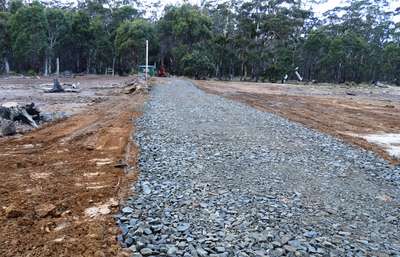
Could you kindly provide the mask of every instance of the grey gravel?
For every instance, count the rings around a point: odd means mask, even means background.
[[[166,85],[155,86],[145,107],[144,115],[137,123],[136,139],[141,149],[139,165],[141,173],[137,184],[133,186],[134,194],[127,201],[121,213],[115,217],[123,233],[118,238],[123,246],[138,250],[144,256],[221,256],[400,256],[399,191],[400,182],[399,167],[392,167],[372,153],[346,144],[334,138],[307,128],[270,113],[262,112],[248,106],[213,95],[206,94],[187,81],[171,79]]]
[[[135,210],[130,207],[124,207],[122,210],[122,211],[124,214],[131,213]]]

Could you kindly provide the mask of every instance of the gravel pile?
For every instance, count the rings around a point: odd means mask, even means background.
[[[215,256],[344,256],[400,256],[399,203],[399,169],[389,167],[387,163],[371,153],[349,146],[331,137],[303,127],[272,114],[258,111],[242,104],[204,93],[186,81],[174,80],[170,84],[154,87],[142,118],[138,123],[137,139],[141,148],[140,166],[141,174],[138,183],[133,187],[134,193],[116,218],[122,232],[118,238],[123,246],[133,250],[133,256]]]

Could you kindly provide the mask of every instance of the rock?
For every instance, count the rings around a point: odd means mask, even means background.
[[[180,223],[179,225],[178,223],[177,229],[179,232],[183,232],[189,229],[190,225],[191,224],[185,223]]]
[[[147,195],[151,193],[151,191],[150,184],[148,182],[144,182],[143,181],[142,186],[143,193]]]
[[[240,257],[249,257],[249,255],[247,253],[243,252],[239,252],[238,255]]]
[[[133,252],[137,252],[137,249],[135,245],[131,245],[129,248],[130,251]]]
[[[288,241],[288,244],[291,246],[295,247],[297,249],[302,249],[304,248],[301,244],[299,240],[292,240]]]
[[[199,207],[206,208],[208,207],[207,203],[202,202],[199,204],[201,206]]]
[[[0,136],[8,136],[16,134],[16,127],[14,122],[12,121],[0,118]]]
[[[322,244],[323,246],[328,247],[334,247],[334,246],[331,242],[327,241],[323,241]]]
[[[215,246],[215,250],[219,253],[221,253],[225,252],[225,248],[223,247],[217,246],[216,248]]]
[[[271,254],[271,256],[284,256],[285,254],[285,250],[281,248],[277,248],[273,250]]]
[[[140,250],[140,252],[143,256],[147,256],[152,255],[153,251],[149,248],[144,248]]]
[[[208,256],[208,252],[203,249],[204,248],[199,247],[195,249],[197,250],[196,251],[199,256],[200,257],[206,257]]]
[[[56,206],[50,203],[43,203],[45,204],[41,204],[35,207],[35,213],[41,218],[43,218],[52,213],[56,208]]]
[[[257,242],[265,242],[269,239],[267,239],[267,235],[260,233],[254,233],[250,234],[250,237],[254,238]]]
[[[318,236],[318,233],[315,231],[308,231],[303,234],[306,238],[313,238]]]
[[[24,216],[24,212],[20,209],[13,205],[6,207],[5,210],[5,214],[6,218],[16,218]]]
[[[287,235],[283,236],[281,239],[281,243],[280,241],[281,245],[284,245],[288,243],[288,241],[292,239],[294,237]]]
[[[317,253],[317,249],[314,247],[310,245],[308,245],[307,248],[308,252],[313,253]]]
[[[129,214],[133,212],[134,210],[130,207],[124,207],[122,210],[123,213],[125,214]]]
[[[351,232],[341,231],[339,231],[338,234],[342,236],[350,236],[351,234]]]
[[[152,233],[151,229],[147,228],[145,228],[143,232],[145,233],[143,234],[149,235],[153,234]]]
[[[133,238],[129,237],[125,240],[125,244],[127,245],[127,247],[133,246],[132,245],[134,242]],[[132,247],[137,248],[135,246]]]
[[[139,251],[140,250],[144,248],[145,248],[146,244],[146,243],[141,240],[138,240],[136,243],[136,247]]]
[[[397,218],[393,216],[390,216],[386,218],[385,221],[391,223],[396,221],[397,219]]]
[[[176,247],[172,246],[173,247],[169,247],[167,253],[168,256],[174,256],[176,253],[178,249]]]
[[[286,251],[291,252],[296,252],[297,249],[295,249],[297,248],[289,245],[284,245],[284,247],[283,247]]]
[[[266,256],[264,251],[262,250],[258,250],[253,253],[258,257],[265,257]]]

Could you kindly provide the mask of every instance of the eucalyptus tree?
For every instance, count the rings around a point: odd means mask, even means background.
[[[45,8],[46,24],[47,46],[46,52],[45,61],[45,74],[52,73],[52,64],[54,60],[58,57],[61,50],[60,47],[60,42],[64,37],[68,31],[68,26],[64,11],[60,9],[56,8]]]
[[[124,74],[132,72],[132,68],[134,68],[138,65],[144,62],[145,58],[145,41],[149,39],[149,45],[150,47],[149,52],[150,56],[154,56],[158,52],[157,45],[157,37],[154,25],[147,21],[143,19],[137,19],[133,21],[126,21],[121,24],[117,30],[115,40],[115,44],[117,52],[117,58],[118,68],[119,72]],[[155,60],[154,59],[150,59],[150,62]]]
[[[175,73],[181,73],[185,68],[183,62],[182,63],[183,58],[187,58],[196,50],[202,55],[209,55],[210,53],[207,48],[208,41],[211,39],[212,33],[211,28],[212,22],[209,16],[205,15],[200,8],[189,4],[184,4],[181,6],[167,6],[165,9],[165,13],[158,23],[158,29],[160,41],[160,54],[161,62],[167,66],[169,70]]]
[[[221,3],[209,2],[205,3],[203,8],[212,19],[212,38],[209,43],[211,55],[213,57],[211,61],[215,69],[215,76],[220,79],[229,77],[233,77],[234,72],[236,67],[235,67],[239,60],[236,53],[235,43],[236,25],[236,15],[235,10],[237,5],[237,1],[228,1]]]
[[[19,71],[28,70],[32,70],[39,73],[42,69],[45,57],[45,53],[47,48],[47,27],[45,9],[39,2],[33,2],[32,4],[21,7],[10,17],[10,25],[11,45],[16,69]]]

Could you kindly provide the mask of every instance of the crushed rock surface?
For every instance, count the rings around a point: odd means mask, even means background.
[[[134,196],[130,197],[116,218],[122,232],[118,238],[122,245],[131,249],[134,256],[182,256],[186,257],[263,256],[400,256],[400,189],[399,168],[390,166],[372,153],[348,145],[332,137],[312,130],[273,114],[259,111],[243,104],[205,93],[193,86],[189,81],[171,80],[165,85],[154,86],[142,118],[138,121],[136,137],[141,149],[140,163],[141,175],[134,189]]]

